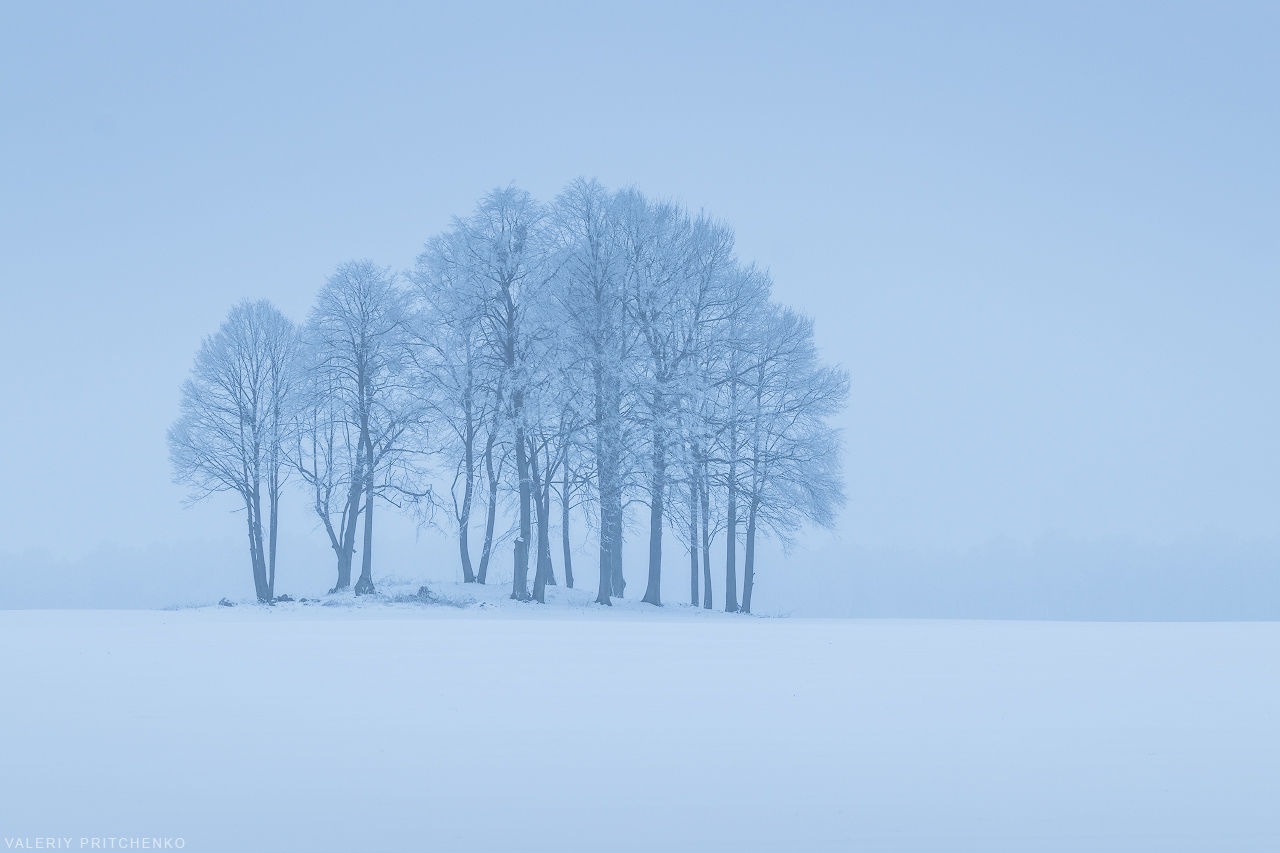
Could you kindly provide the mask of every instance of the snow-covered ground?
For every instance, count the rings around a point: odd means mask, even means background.
[[[547,607],[505,601],[502,589],[438,585],[434,591],[467,607],[390,602],[397,588],[379,600],[151,611],[0,611],[0,833],[7,843],[57,838],[181,838],[190,851],[541,850],[1199,851],[1280,850],[1280,623],[1164,624],[764,619],[624,602],[609,610],[589,604],[590,594],[555,588]]]

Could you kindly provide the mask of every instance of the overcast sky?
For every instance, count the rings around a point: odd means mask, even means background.
[[[850,369],[854,388],[844,425],[850,502],[839,531],[846,541],[874,547],[968,548],[1001,537],[1026,542],[1047,534],[1167,543],[1212,532],[1259,542],[1280,536],[1280,6],[1078,3],[832,6],[637,4],[616,12],[596,3],[538,9],[490,4],[261,8],[31,3],[0,6],[0,400],[0,549],[78,556],[103,543],[170,544],[241,531],[221,512],[180,509],[181,490],[170,482],[164,437],[197,346],[241,297],[268,297],[300,321],[327,272],[351,257],[406,268],[425,242],[490,188],[514,181],[545,200],[579,174],[677,199],[734,224],[742,257],[771,268],[778,298],[815,316],[823,356]]]

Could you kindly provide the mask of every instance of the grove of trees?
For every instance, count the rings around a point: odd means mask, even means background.
[[[513,187],[494,190],[425,246],[412,269],[400,273],[365,260],[343,263],[326,280],[305,324],[297,327],[267,301],[240,303],[201,348],[181,393],[181,415],[167,433],[171,465],[193,501],[228,490],[243,501],[257,598],[273,601],[279,505],[285,483],[292,479],[313,509],[336,558],[334,593],[351,587],[358,535],[361,539],[356,595],[376,593],[372,570],[374,511],[379,502],[446,529],[455,539],[464,582],[485,584],[501,543],[511,541],[512,599],[544,601],[547,586],[557,583],[552,533],[559,532],[560,571],[567,587],[575,584],[570,542],[573,521],[585,525],[599,546],[598,604],[624,596],[623,543],[628,535],[648,536],[645,602],[660,606],[664,547],[675,541],[688,553],[690,603],[714,608],[712,544],[725,539],[723,609],[751,612],[757,538],[768,534],[788,544],[806,523],[829,527],[843,499],[839,433],[828,422],[848,400],[848,376],[818,359],[811,320],[772,301],[769,273],[737,259],[729,226],[671,203],[579,178],[548,205]]]

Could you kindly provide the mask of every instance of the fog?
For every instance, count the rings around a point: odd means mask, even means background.
[[[543,10],[488,5],[474,10],[209,8],[8,6],[0,14],[0,365],[6,416],[0,420],[0,606],[166,606],[250,594],[242,520],[228,500],[183,508],[163,441],[196,349],[239,299],[267,297],[300,322],[326,275],[351,257],[407,269],[424,244],[486,191],[512,182],[545,200],[578,175],[704,209],[736,227],[738,254],[771,270],[776,297],[814,317],[821,356],[851,372],[850,405],[843,415],[847,504],[835,531],[806,533],[788,554],[771,544],[759,560],[759,612],[831,615],[1140,619],[1248,619],[1280,617],[1280,260],[1276,9],[1240,7],[890,8],[879,10],[661,5],[611,12],[587,4]],[[332,554],[296,492],[287,492],[280,589],[318,593],[332,578]],[[380,528],[378,572],[455,579],[449,542],[402,519]]]

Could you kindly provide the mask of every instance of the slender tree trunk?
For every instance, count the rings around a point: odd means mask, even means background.
[[[539,517],[546,520],[546,538],[547,542],[546,553],[546,585],[558,585],[554,573],[554,567],[550,554],[550,526],[549,522],[551,507],[551,496],[554,479],[554,472],[551,467],[550,454],[548,450],[547,457],[547,467],[544,468],[540,499],[542,503]],[[543,533],[539,532],[540,539]]]
[[[699,465],[698,484],[701,512],[703,580],[703,609],[713,609],[713,599],[711,565],[710,500],[709,491],[709,477],[705,462]]]
[[[279,483],[277,475],[273,475],[269,487],[270,491],[269,546],[268,581],[268,592],[269,600],[275,600],[274,590],[276,573],[276,556],[278,532]]]
[[[357,465],[351,484],[348,489],[348,494],[338,560],[338,578],[334,588],[330,590],[331,594],[351,587],[351,572],[357,523],[360,512],[360,500],[364,490],[363,479],[363,459]]]
[[[665,436],[661,425],[654,428],[653,441],[653,467],[650,489],[650,531],[648,581],[643,601],[661,607],[661,569],[666,462],[665,457]]]
[[[757,528],[757,517],[758,501],[753,498],[749,504],[746,539],[744,571],[744,584],[741,611],[745,613],[750,613],[753,588],[754,570],[755,543]]]
[[[599,588],[596,603],[611,606],[611,598],[614,593],[614,517],[613,513],[617,449],[614,443],[614,420],[610,410],[600,353],[597,351],[597,365],[595,369],[595,403],[597,420],[596,439],[596,469],[599,500],[599,568]]]
[[[737,466],[738,444],[737,421],[738,416],[737,403],[737,383],[735,379],[730,386],[728,452],[729,457],[726,532],[726,612],[734,612],[738,611],[736,569],[737,495]]]
[[[251,557],[251,563],[254,582],[256,599],[260,602],[270,601],[262,545],[262,532],[259,514],[260,510],[260,502],[255,489],[254,494],[248,496],[246,500],[247,510],[246,514]]]
[[[486,525],[485,535],[479,568],[476,578],[477,583],[485,585],[492,547],[496,516],[497,492],[497,485],[498,477],[493,465],[493,448],[495,440],[495,436],[492,432],[487,439],[485,455],[486,472],[489,489],[488,493]]]
[[[613,592],[613,597],[621,598],[625,597],[626,582],[623,572],[624,517],[622,503],[621,489],[620,484],[615,494],[615,505],[612,513],[611,564]]]
[[[696,476],[691,474],[690,482],[689,517],[690,521],[689,532],[689,540],[691,575],[690,576],[691,604],[696,607],[700,604],[699,585],[699,569],[698,514],[698,492]]]
[[[463,571],[464,583],[475,583],[476,577],[472,569],[469,552],[468,541],[468,528],[460,525],[458,532],[460,558]]]
[[[612,551],[608,540],[607,523],[607,513],[602,506],[601,511],[599,551],[599,585],[596,603],[611,606],[612,574]]]
[[[736,480],[736,461],[731,458],[729,468],[728,493],[726,525],[726,599],[725,612],[734,612],[738,611],[737,596],[736,565],[737,497]]]
[[[364,512],[364,523],[362,561],[362,570],[354,590],[356,595],[374,594],[376,590],[371,579],[372,521],[373,494],[370,488],[366,493]]]
[[[566,580],[566,587],[571,590],[574,586],[574,581],[572,569],[570,530],[570,474],[567,459],[564,469],[562,497],[562,546]]]
[[[522,409],[519,399],[522,393],[516,392],[517,401],[515,407],[517,425],[515,433],[517,472],[519,480],[519,513],[520,535],[515,543],[513,581],[511,599],[523,601],[531,598],[528,587],[528,551],[532,534],[531,503],[531,480],[523,426],[520,421],[522,417]]]
[[[543,499],[546,486],[538,470],[537,455],[536,451],[530,455],[535,494],[534,499],[537,510],[538,537],[537,542],[537,558],[533,594],[533,598],[540,603],[545,603],[545,589],[550,581],[552,570],[550,551],[549,522],[549,502]]]
[[[474,455],[472,449],[469,445],[466,450],[465,470],[466,482],[462,505],[458,515],[458,538],[461,564],[463,572],[464,583],[472,583],[476,580],[472,567],[469,551],[469,522],[473,500],[475,475],[474,468]]]
[[[364,537],[361,574],[354,591],[356,595],[372,594],[376,592],[371,576],[372,528],[372,513],[374,494],[373,488],[374,476],[373,450],[366,426],[365,431],[366,460]]]

